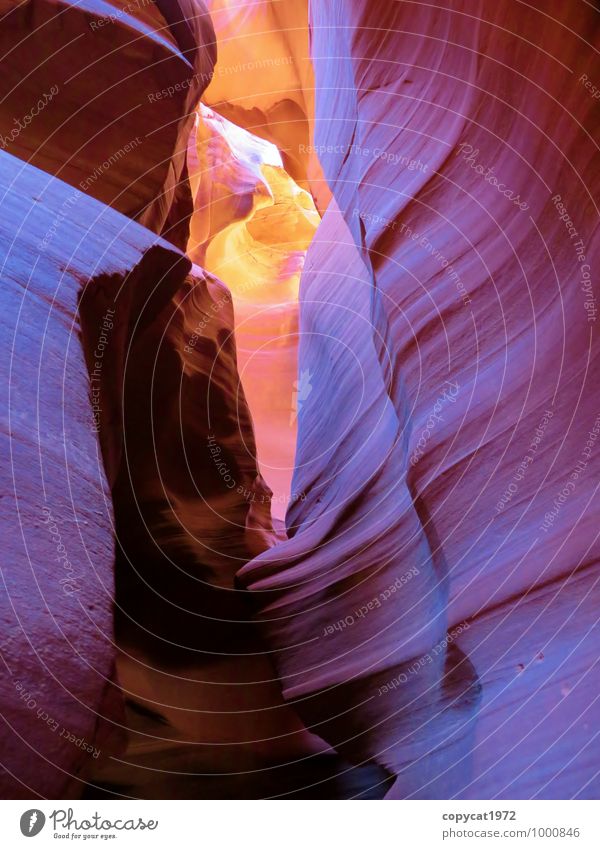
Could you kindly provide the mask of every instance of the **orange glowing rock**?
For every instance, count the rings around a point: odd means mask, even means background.
[[[254,420],[258,450],[263,475],[273,490],[273,514],[282,517],[288,504],[294,455],[298,397],[306,390],[297,388],[297,361],[298,287],[306,250],[320,221],[312,196],[297,184],[284,169],[281,155],[273,144],[255,136],[202,105],[199,109],[195,132],[190,142],[188,162],[194,205],[188,249],[191,258],[226,283],[232,293],[235,309],[239,367],[242,383]]]

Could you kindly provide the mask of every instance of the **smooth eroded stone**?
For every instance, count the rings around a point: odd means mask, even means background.
[[[120,733],[120,712],[112,680],[115,661],[113,630],[113,516],[110,493],[99,445],[97,407],[110,416],[115,408],[98,381],[91,383],[82,347],[79,307],[83,292],[97,281],[112,280],[115,296],[85,328],[84,337],[90,363],[103,378],[110,351],[122,346],[126,335],[119,326],[121,314],[130,315],[143,286],[150,292],[158,285],[171,292],[184,279],[190,264],[179,252],[136,223],[55,178],[3,152],[0,156],[1,203],[0,236],[3,282],[1,321],[2,367],[2,493],[0,517],[5,545],[3,568],[5,592],[0,603],[2,665],[0,669],[3,714],[1,794],[8,797],[67,797],[80,794],[92,765],[108,757]],[[131,280],[137,280],[138,293],[132,291]],[[113,462],[109,446],[107,468]]]
[[[548,748],[536,769],[536,733],[503,760],[498,781],[485,782],[483,764],[514,741],[514,725],[502,723],[510,709],[508,688],[498,692],[491,707],[489,667],[507,653],[510,664],[521,663],[512,641],[493,637],[481,649],[457,636],[497,609],[505,609],[513,633],[526,633],[529,623],[528,594],[564,580],[563,594],[574,591],[566,576],[597,568],[599,556],[596,480],[600,472],[597,295],[591,273],[598,261],[598,153],[592,135],[597,104],[585,82],[593,78],[593,51],[581,47],[598,33],[597,14],[587,6],[542,4],[540,10],[499,1],[474,25],[472,4],[460,1],[420,6],[353,1],[311,5],[311,46],[316,78],[316,144],[334,198],[309,250],[301,285],[300,369],[311,373],[312,392],[301,409],[294,489],[307,495],[288,510],[289,539],[240,570],[240,581],[251,590],[288,697],[307,723],[356,762],[370,758],[399,776],[393,794],[416,798],[493,793],[510,798],[526,795],[543,775],[551,791],[594,798],[600,790],[585,748],[593,745],[593,723],[582,722],[576,697],[556,711],[556,730],[577,726],[577,749],[566,763],[559,745]],[[583,645],[573,645],[573,664],[584,669],[598,640],[595,630]],[[544,667],[547,680],[558,674],[559,653],[550,653]],[[547,616],[560,624],[560,602],[550,600]],[[493,749],[485,750],[484,731],[494,737]]]
[[[315,82],[309,50],[308,2],[281,3],[276,0],[256,0],[251,3],[232,4],[225,0],[206,0],[214,26],[219,46],[219,53],[212,80],[203,97],[203,102],[234,123],[277,145],[281,153],[286,171],[304,188],[311,191],[319,210],[323,213],[332,196],[323,174],[314,142]]]
[[[296,437],[297,408],[303,403],[306,385],[297,379],[298,317],[298,288],[307,248],[320,221],[312,196],[299,186],[285,170],[281,154],[273,144],[248,132],[201,104],[188,152],[188,166],[194,202],[188,247],[190,257],[223,281],[232,293],[239,372],[253,420],[261,471],[272,493],[271,506],[274,517],[282,520],[290,501]]]
[[[216,53],[212,26],[201,1],[195,7],[192,25],[165,0],[159,6],[148,0],[130,2],[87,0],[74,4],[61,0],[32,0],[4,3],[0,27],[0,148],[54,175],[160,233],[167,230],[171,239],[184,247],[189,211],[185,155],[195,104],[211,78]],[[160,9],[175,22],[170,29]]]

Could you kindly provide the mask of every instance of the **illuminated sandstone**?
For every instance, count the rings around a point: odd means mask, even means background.
[[[597,296],[589,271],[598,260],[598,166],[593,134],[594,99],[579,80],[592,78],[593,53],[582,45],[598,26],[591,6],[564,4],[546,11],[499,1],[475,25],[469,3],[418,6],[351,0],[310,5],[316,92],[316,141],[334,196],[308,253],[301,286],[300,368],[311,371],[313,390],[299,417],[299,442],[293,488],[308,494],[287,513],[291,537],[241,569],[240,581],[256,593],[257,617],[275,654],[286,697],[300,699],[302,718],[357,763],[370,757],[397,775],[392,798],[506,798],[598,796],[594,735],[600,716],[590,671],[598,654],[598,505],[592,494],[600,469],[598,439]],[[544,441],[524,474],[518,471],[538,430]],[[572,239],[565,222],[570,218],[578,237]]]
[[[275,144],[280,151],[285,169],[299,185],[311,191],[321,213],[326,208],[331,196],[313,145],[314,123],[314,75],[310,58],[307,1],[287,3],[258,0],[248,3],[232,3],[227,0],[209,0],[208,5],[219,45],[219,52],[213,79],[202,100],[232,122]]]
[[[211,75],[215,57],[214,32],[201,3],[194,3],[191,30],[178,11],[179,26],[172,33],[159,9],[170,10],[169,0],[158,3],[106,2],[102,0],[86,0],[75,5],[63,0],[32,0],[28,3],[4,2],[0,30],[1,81],[0,146],[144,224],[156,232],[170,232],[170,237],[183,246],[187,237],[186,219],[191,207],[186,203],[185,154],[194,108]]]

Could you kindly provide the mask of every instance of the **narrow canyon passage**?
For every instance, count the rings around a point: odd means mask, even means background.
[[[164,356],[165,336],[142,340],[139,354],[130,356],[132,384],[125,392],[132,410],[131,424],[125,430],[127,474],[121,473],[114,490],[120,557],[117,559],[117,678],[126,696],[128,743],[123,758],[100,766],[90,783],[116,795],[300,796],[314,786],[320,794],[383,796],[390,776],[373,765],[356,769],[320,738],[307,732],[293,709],[284,705],[272,661],[251,620],[251,609],[235,588],[234,573],[250,557],[285,537],[284,515],[297,495],[291,492],[298,413],[311,392],[310,376],[298,374],[298,286],[308,246],[321,219],[309,190],[301,186],[285,170],[290,166],[301,183],[309,185],[304,162],[293,163],[287,153],[297,123],[300,139],[306,139],[306,116],[278,122],[271,136],[281,144],[278,130],[285,130],[285,150],[218,113],[217,107],[236,118],[240,114],[233,105],[199,103],[186,152],[193,211],[190,217],[187,250],[196,279],[181,301],[183,325],[176,314],[165,312],[156,329],[166,333],[167,345],[183,345],[184,367],[179,398],[166,399],[163,387],[175,382],[170,356]],[[152,381],[140,392],[138,357],[141,364],[157,350]],[[244,63],[228,76],[228,92],[238,92],[240,80],[249,81]],[[182,469],[189,468],[194,499],[182,502]],[[166,444],[172,443],[178,425],[182,433],[182,456]],[[143,411],[155,408],[161,420],[148,421]],[[159,490],[179,493],[179,500],[157,496]],[[151,450],[157,455],[152,474],[146,463]],[[203,278],[209,285],[209,298],[199,292]],[[318,189],[321,202],[328,202],[323,186]],[[162,530],[160,514],[170,517]],[[202,99],[211,100],[212,84]],[[218,63],[213,81],[220,79]]]

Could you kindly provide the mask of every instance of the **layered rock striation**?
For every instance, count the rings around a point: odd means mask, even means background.
[[[313,389],[299,415],[299,440],[293,489],[307,495],[288,510],[288,540],[241,569],[240,579],[253,593],[287,696],[311,727],[355,761],[374,760],[398,776],[390,795],[404,797],[593,797],[598,792],[594,732],[599,710],[592,683],[598,636],[593,600],[598,592],[597,494],[598,451],[597,296],[591,275],[598,249],[596,103],[589,89],[598,25],[594,10],[583,5],[524,7],[461,3],[446,4],[311,3],[311,46],[316,78],[316,144],[334,198],[309,250],[301,287],[300,368],[311,370]]]

